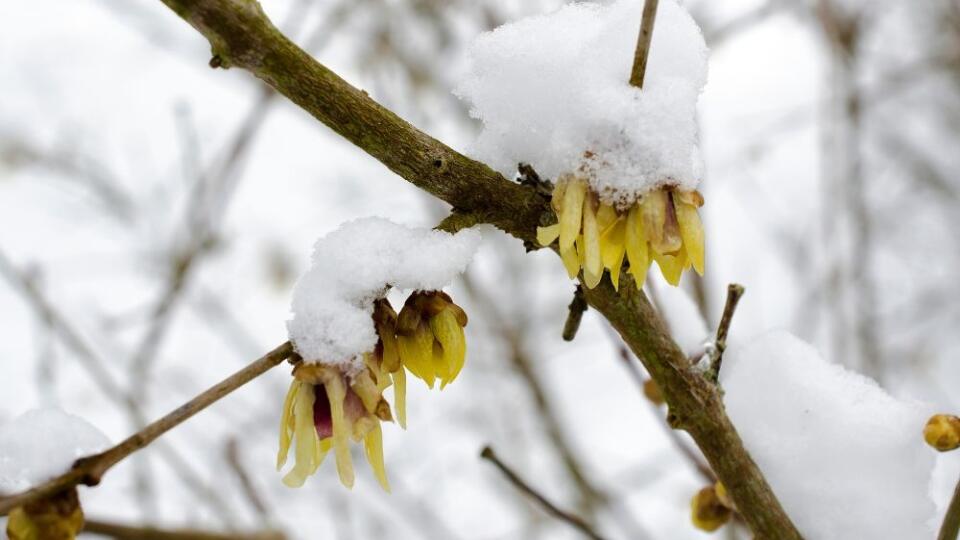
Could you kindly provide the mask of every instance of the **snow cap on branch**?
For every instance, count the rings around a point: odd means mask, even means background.
[[[528,162],[545,177],[557,178],[561,173],[587,171],[592,187],[607,203],[629,203],[650,189],[669,184],[689,191],[696,188],[703,173],[697,143],[696,102],[706,81],[708,51],[699,27],[676,0],[660,1],[643,90],[628,85],[641,18],[643,0],[619,0],[605,6],[591,3],[573,4],[547,15],[537,16],[506,25],[479,37],[470,50],[470,71],[455,92],[472,104],[472,114],[483,122],[483,130],[472,151],[477,157],[512,177],[518,162]]]
[[[311,268],[300,278],[294,289],[291,308],[293,317],[287,323],[289,336],[297,352],[307,361],[341,366],[348,372],[363,369],[362,353],[373,351],[378,339],[372,318],[374,300],[384,296],[389,287],[417,290],[439,290],[450,283],[454,277],[465,270],[478,246],[481,236],[478,231],[470,229],[454,234],[427,229],[406,227],[381,218],[365,218],[346,223],[317,241],[312,256]]]
[[[58,408],[31,410],[0,426],[0,492],[12,493],[24,490],[67,471],[77,458],[100,452],[109,446],[109,441],[103,433],[82,418],[66,413]]]
[[[770,332],[746,345],[727,350],[720,378],[725,391],[724,404],[746,447],[804,537],[824,540],[862,538],[926,538],[934,536],[928,524],[935,511],[928,493],[935,455],[925,444],[921,433],[930,411],[921,404],[901,401],[889,395],[872,380],[823,359],[813,347],[786,332]]]

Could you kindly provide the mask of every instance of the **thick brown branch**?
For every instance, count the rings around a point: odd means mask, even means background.
[[[161,0],[207,38],[223,66],[240,66],[262,79],[343,137],[360,147],[403,178],[452,205],[457,210],[470,213],[527,242],[533,242],[537,226],[551,214],[547,197],[531,186],[522,186],[509,181],[485,165],[459,154],[442,143],[421,132],[356,89],[293,44],[270,23],[255,0]],[[596,289],[585,291],[588,303],[607,318],[645,365],[663,392],[676,423],[690,433],[725,486],[753,532],[759,537],[792,540],[800,537],[737,434],[725,412],[719,392],[699,374],[690,370],[689,362],[667,334],[645,297],[627,277],[617,293],[606,280]]]
[[[601,536],[597,533],[579,517],[560,509],[522,479],[511,469],[498,458],[491,447],[485,446],[481,453],[481,457],[493,463],[515,487],[538,503],[544,510],[558,519],[567,523],[577,529],[586,536],[594,540],[604,540]]]
[[[287,537],[281,532],[272,530],[249,533],[239,533],[235,532],[223,533],[190,529],[180,529],[174,530],[149,527],[124,525],[116,523],[91,519],[86,519],[83,531],[122,540],[283,540]]]
[[[468,158],[420,131],[370,98],[365,91],[359,90],[319,63],[278,31],[253,0],[161,0],[207,38],[224,67],[237,66],[248,70],[339,134],[380,161],[398,175],[461,210],[478,214],[483,220],[526,240],[534,240],[535,227],[545,209],[544,198],[534,189],[511,182],[484,164]]]
[[[98,484],[103,476],[109,469],[128,456],[148,445],[166,432],[187,420],[197,413],[290,357],[293,353],[291,344],[286,342],[249,365],[225,379],[123,441],[101,453],[79,459],[66,473],[45,482],[27,491],[18,494],[0,498],[0,515],[6,515],[12,509],[32,501],[47,497],[66,488],[81,484],[92,486]]]
[[[938,535],[937,540],[957,540],[960,529],[960,482],[959,480],[954,492],[946,513]]]

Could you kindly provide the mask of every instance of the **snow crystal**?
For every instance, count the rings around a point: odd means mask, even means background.
[[[377,337],[372,318],[374,300],[383,297],[389,287],[416,290],[438,290],[447,285],[466,268],[479,244],[480,232],[470,229],[461,231],[455,235],[440,231],[405,227],[380,218],[367,218],[348,222],[316,242],[312,256],[311,268],[300,278],[294,289],[291,309],[293,316],[287,325],[290,338],[297,352],[307,361],[345,366],[348,370],[362,368],[361,354],[375,349]]]
[[[606,7],[591,3],[571,4],[551,14],[524,19],[479,36],[469,52],[470,70],[455,92],[472,103],[472,114],[483,121],[483,130],[471,152],[507,176],[513,176],[518,162],[531,163],[541,175],[554,178],[587,165],[592,185],[607,202],[628,203],[650,189],[667,183],[694,190],[700,181],[702,165],[697,144],[696,102],[706,81],[708,51],[699,27],[676,0],[660,1],[643,91],[628,85],[641,18],[643,0],[619,0]],[[585,151],[592,154],[585,164]]]
[[[868,378],[826,361],[809,345],[786,332],[771,332],[743,346],[727,350],[720,380],[725,390],[725,405],[745,444],[804,537],[822,539],[881,538],[932,538],[928,522],[935,510],[927,491],[935,459],[933,451],[926,447],[921,433],[930,411],[919,404],[896,400]]]
[[[109,441],[103,433],[82,418],[67,413],[59,409],[32,409],[8,423],[0,425],[0,492],[11,493],[24,490],[68,470],[77,458],[102,451],[109,446]]]

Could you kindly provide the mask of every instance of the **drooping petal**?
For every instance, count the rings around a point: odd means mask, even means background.
[[[365,455],[377,479],[381,486],[385,491],[390,492],[390,486],[386,475],[383,450],[382,431],[379,422],[376,422],[374,427],[367,432],[364,438]]]
[[[381,393],[376,383],[372,379],[368,370],[364,370],[354,376],[351,387],[362,402],[363,406],[367,413],[374,413],[381,397]]]
[[[683,270],[687,262],[686,251],[680,251],[677,255],[661,254],[653,250],[653,256],[660,268],[662,274],[667,282],[675,286],[679,285]]]
[[[693,205],[680,201],[675,201],[676,214],[685,250],[689,260],[698,274],[703,275],[704,271],[704,233],[702,223],[697,210]]]
[[[605,268],[609,271],[611,280],[615,289],[618,290],[620,273],[626,249],[625,240],[627,224],[627,218],[620,218],[610,225],[601,236],[601,257]]]
[[[446,360],[443,348],[439,342],[434,341],[433,346],[433,351],[431,364],[433,368],[433,372],[436,378],[440,380],[441,384],[441,389],[445,386],[448,380],[450,370]]]
[[[570,279],[575,279],[580,270],[580,262],[578,253],[575,247],[571,247],[565,250],[561,248],[560,253],[562,261]]]
[[[558,239],[560,231],[560,223],[544,227],[538,227],[537,232],[537,240],[539,245],[545,247],[550,245]]]
[[[647,193],[639,203],[643,224],[643,228],[646,234],[646,240],[650,242],[651,246],[655,249],[662,245],[664,228],[667,211],[667,194],[663,191],[658,189]]]
[[[584,274],[586,282],[589,273],[590,278],[597,276],[602,276],[603,270],[603,265],[600,252],[600,233],[599,226],[596,219],[595,206],[596,203],[595,198],[592,194],[585,198],[583,208]],[[598,277],[592,285],[588,283],[588,288],[592,288],[600,281]]]
[[[610,205],[606,203],[600,203],[596,213],[597,222],[601,233],[610,227],[617,219],[618,215],[615,209]]]
[[[565,191],[568,184],[567,180],[573,177],[569,175],[564,175],[559,178],[556,184],[552,194],[551,204],[556,214],[559,216],[562,211]]]
[[[314,423],[313,414],[313,409],[315,397],[312,386],[308,383],[300,382],[301,386],[296,393],[293,409],[293,414],[295,421],[295,462],[294,466],[283,479],[283,483],[292,488],[301,487],[308,476],[318,468],[316,448],[318,443],[318,437]]]
[[[428,325],[421,323],[411,336],[398,335],[398,342],[401,361],[415,376],[423,380],[429,388],[433,388],[435,376],[432,363],[433,357],[433,334]]]
[[[342,484],[351,489],[354,482],[354,473],[349,448],[350,440],[352,433],[352,425],[345,416],[344,403],[346,396],[346,390],[343,380],[339,375],[328,378],[325,385],[330,404],[333,427],[333,448],[335,453],[338,473]]]
[[[392,372],[396,370],[400,367],[400,360],[397,348],[397,340],[394,328],[391,328],[387,325],[378,325],[377,330],[383,345],[383,354],[382,358],[381,369],[388,372]]]
[[[560,229],[559,238],[559,243],[561,250],[569,248],[573,245],[581,229],[583,203],[586,197],[587,186],[585,181],[573,178],[569,180],[564,192],[563,206],[559,218]]]
[[[442,348],[443,361],[446,366],[446,377],[441,377],[441,389],[454,379],[462,368],[464,362],[466,349],[463,330],[459,323],[453,311],[448,308],[430,319],[430,325],[434,335]]]
[[[299,388],[302,383],[294,378],[285,397],[281,415],[279,438],[279,448],[276,463],[276,468],[278,471],[285,465],[295,428],[295,420],[293,408]]]
[[[625,246],[629,264],[629,271],[634,277],[638,288],[643,288],[649,265],[648,243],[647,242],[640,209],[637,205],[630,209],[628,216],[625,233]]]
[[[394,409],[395,407],[398,422],[402,429],[406,429],[406,381],[405,372],[402,368],[392,374],[394,386]]]

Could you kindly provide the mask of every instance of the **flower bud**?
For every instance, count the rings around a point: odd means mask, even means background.
[[[931,417],[924,429],[924,437],[927,444],[941,452],[950,451],[960,447],[960,418],[953,415],[938,414]]]
[[[67,490],[14,509],[9,514],[7,524],[7,534],[9,539],[15,540],[54,539],[71,540],[75,538],[84,525],[84,518],[76,490],[72,488]]]
[[[712,532],[718,529],[725,524],[731,519],[733,511],[725,505],[724,505],[717,493],[715,486],[709,486],[700,490],[691,500],[691,520],[695,527],[703,531]]]
[[[658,386],[653,379],[649,379],[643,382],[643,393],[648,400],[658,406],[664,404],[664,399]]]

